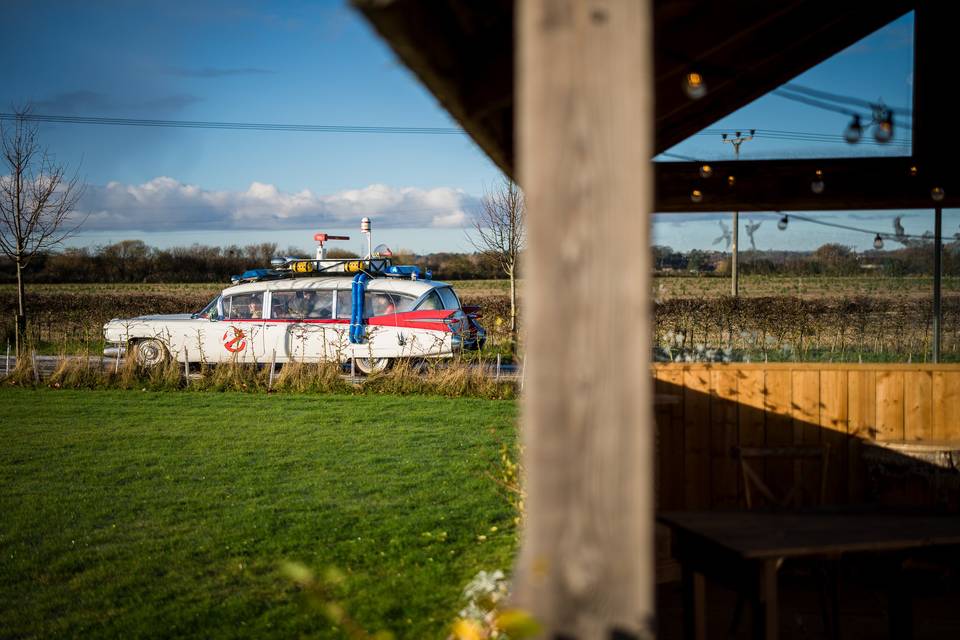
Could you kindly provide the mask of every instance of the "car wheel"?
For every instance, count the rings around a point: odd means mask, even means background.
[[[371,375],[385,371],[391,365],[391,359],[387,358],[355,358],[356,368],[365,375]]]
[[[147,339],[137,341],[133,346],[134,357],[137,364],[140,366],[149,368],[161,365],[167,361],[168,355],[166,348],[160,340],[156,339]]]

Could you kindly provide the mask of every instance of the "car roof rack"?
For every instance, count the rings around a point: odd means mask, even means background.
[[[387,277],[431,280],[432,275],[429,270],[421,274],[419,267],[411,265],[393,265],[390,258],[393,254],[384,244],[373,249],[370,237],[371,221],[366,217],[361,220],[361,232],[367,236],[368,252],[365,258],[326,258],[325,243],[331,240],[350,240],[349,236],[343,236],[320,233],[314,234],[314,240],[318,243],[316,259],[288,256],[271,260],[271,268],[252,269],[231,277],[231,281],[235,284],[300,277],[313,277],[323,275],[352,275],[363,273],[370,277],[382,276]]]
[[[391,261],[387,258],[379,258],[317,259],[289,257],[277,258],[271,261],[271,268],[253,269],[231,277],[231,281],[235,284],[300,277],[312,277],[326,275],[353,275],[359,273],[365,273],[371,277],[386,275],[391,267]]]

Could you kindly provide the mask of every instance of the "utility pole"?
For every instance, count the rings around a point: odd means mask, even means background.
[[[733,225],[732,236],[731,274],[732,278],[731,285],[731,295],[737,298],[739,291],[738,253],[739,217],[739,210],[732,213],[732,221]],[[722,134],[723,143],[731,143],[734,150],[736,160],[739,160],[740,147],[743,143],[754,138],[755,129],[751,129],[749,135],[744,135],[738,130],[733,138],[729,138],[727,133]]]

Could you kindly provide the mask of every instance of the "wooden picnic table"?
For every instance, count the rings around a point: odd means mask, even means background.
[[[705,639],[705,579],[709,578],[736,589],[753,603],[753,637],[773,639],[778,637],[777,573],[784,560],[799,558],[835,558],[852,553],[892,553],[891,572],[898,567],[897,554],[926,547],[942,547],[956,552],[960,545],[960,517],[911,515],[887,513],[847,512],[833,510],[805,512],[675,512],[658,514],[657,520],[671,529],[673,554],[681,564],[683,585],[685,638]],[[903,583],[891,576],[890,637],[910,637],[910,597],[897,586]],[[838,625],[838,610],[834,608],[834,626]],[[838,603],[834,583],[834,605]]]

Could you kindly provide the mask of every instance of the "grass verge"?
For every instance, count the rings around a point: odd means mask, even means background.
[[[515,548],[514,512],[489,474],[496,469],[500,443],[514,438],[515,405],[511,402],[433,397],[214,394],[0,389],[0,513],[0,637],[125,637],[148,636],[207,637],[345,637],[320,610],[305,605],[296,585],[281,572],[284,562],[298,562],[322,574],[332,568],[344,577],[330,588],[334,603],[367,631],[391,630],[398,638],[442,638],[458,609],[461,587],[480,569],[508,568]]]

